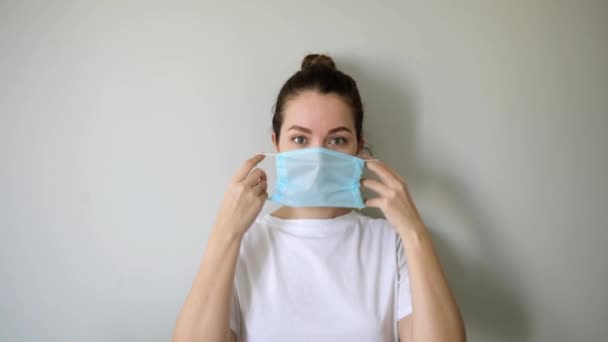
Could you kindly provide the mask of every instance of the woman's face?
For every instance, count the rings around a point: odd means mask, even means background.
[[[357,142],[353,114],[351,108],[338,94],[322,94],[316,91],[311,90],[302,92],[295,97],[287,101],[283,114],[283,121],[278,142],[274,132],[272,137],[273,143],[279,152],[283,152],[302,148],[321,147],[352,155],[357,155],[363,145],[363,139]]]

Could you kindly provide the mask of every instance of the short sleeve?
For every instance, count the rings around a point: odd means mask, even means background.
[[[241,324],[241,320],[240,307],[237,294],[236,287],[233,287],[231,303],[230,308],[230,320],[229,324],[232,331],[238,336],[240,335]]]
[[[405,253],[401,239],[397,235],[397,272],[398,270],[397,279],[397,320],[400,320],[413,312],[412,301],[411,296],[409,276],[405,254]]]

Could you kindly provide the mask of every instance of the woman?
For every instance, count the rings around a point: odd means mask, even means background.
[[[257,154],[247,161],[235,175],[226,193],[217,217],[199,270],[176,324],[173,341],[393,341],[426,342],[466,341],[461,315],[444,275],[427,229],[410,197],[404,180],[383,162],[367,160],[366,167],[377,175],[379,180],[363,179],[360,184],[376,193],[377,197],[365,200],[365,206],[380,208],[387,219],[373,219],[353,211],[348,198],[344,204],[330,206],[337,201],[324,196],[324,184],[310,184],[307,195],[319,202],[302,203],[305,194],[291,193],[276,195],[271,198],[287,205],[268,215],[258,215],[268,197],[266,174],[256,166],[265,156]],[[325,156],[356,160],[365,145],[362,133],[363,108],[355,80],[336,69],[333,59],[324,55],[308,55],[303,60],[301,69],[286,82],[279,94],[274,112],[272,141],[280,156],[298,156],[293,151],[303,152],[320,162]],[[298,184],[287,178],[282,184],[285,191],[297,188]],[[336,165],[327,163],[314,172],[330,172]],[[343,170],[325,178],[325,182],[334,182]],[[293,164],[290,170],[296,173],[306,169]],[[355,199],[361,198],[357,185]]]

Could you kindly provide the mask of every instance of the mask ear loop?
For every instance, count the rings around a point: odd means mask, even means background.
[[[366,162],[379,162],[380,160],[373,158],[373,153],[370,147],[368,146],[363,146],[360,151],[357,157],[364,160]],[[364,150],[370,159],[365,159],[359,156]]]
[[[365,159],[363,160],[367,163],[368,162],[381,162],[381,160],[377,159]]]

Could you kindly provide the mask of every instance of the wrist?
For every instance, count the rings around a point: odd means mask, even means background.
[[[231,224],[225,223],[216,223],[211,232],[211,236],[215,237],[224,241],[228,241],[241,240],[245,234],[245,230],[241,229]]]
[[[426,226],[422,220],[423,219],[416,219],[414,220],[410,220],[396,226],[395,228],[399,235],[406,234],[415,233],[426,232],[427,230]]]
[[[424,239],[428,236],[428,231],[424,223],[420,219],[420,221],[415,222],[405,225],[397,227],[397,232],[404,244],[408,245],[412,243],[418,244]]]

